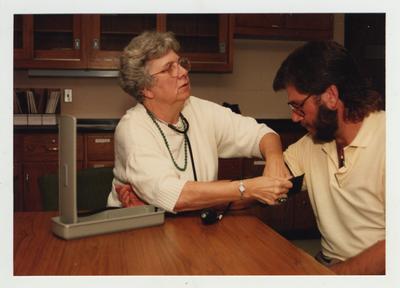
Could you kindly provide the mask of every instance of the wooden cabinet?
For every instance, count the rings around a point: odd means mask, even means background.
[[[45,133],[41,132],[14,133],[14,211],[38,211],[42,210],[42,199],[38,184],[38,179],[43,175],[58,172],[58,134],[54,132]],[[92,133],[86,132],[77,134],[77,169],[86,168],[114,167],[114,132]]]
[[[39,14],[35,15],[14,15],[14,27],[14,68],[72,69],[118,69],[120,53],[133,37],[146,30],[173,31],[180,42],[182,55],[187,56],[192,62],[192,70],[197,71],[205,71],[224,72],[232,70],[232,58],[233,19],[230,15],[207,14],[106,14],[84,15],[60,14]]]
[[[85,31],[87,35],[86,48],[88,56],[88,61],[87,66],[92,69],[117,69],[119,64],[119,57],[122,51],[132,38],[147,30],[156,30],[160,16],[153,14],[103,14],[101,15],[94,15],[84,16],[84,27],[87,27]]]
[[[38,180],[40,176],[51,173],[55,173],[58,169],[58,138],[57,133],[28,133],[26,134],[16,134],[14,138],[14,145],[16,152],[14,155],[14,208],[17,212],[21,210],[28,211],[40,211],[42,208],[41,194],[38,185]],[[82,135],[78,135],[77,140],[77,169],[83,168],[83,147],[84,149],[83,141],[84,139]]]
[[[85,67],[86,62],[83,44],[82,17],[79,15],[65,14],[67,15],[57,14],[37,14],[35,15],[14,15],[14,22],[21,22],[24,29],[17,33],[14,31],[15,34],[23,34],[17,38],[23,38],[23,46],[24,56],[15,57],[14,62],[15,68],[81,68]],[[20,48],[22,44],[13,44]]]
[[[32,58],[31,50],[32,44],[32,36],[31,38],[33,25],[32,19],[33,21],[33,15],[14,15],[14,57],[15,61],[22,59],[28,59]]]
[[[192,61],[192,71],[203,71],[226,72],[232,71],[233,63],[233,16],[225,14],[167,14],[160,28],[165,31],[173,31],[181,46],[181,54],[187,57]]]
[[[333,14],[235,14],[235,25],[234,32],[235,38],[259,38],[268,39],[291,40],[321,40],[332,39],[333,35]]]
[[[91,168],[110,167],[114,167],[114,137],[112,133],[90,133],[85,135],[86,141],[86,167]]]

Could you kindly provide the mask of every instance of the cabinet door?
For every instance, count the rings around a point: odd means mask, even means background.
[[[285,27],[289,36],[291,34],[293,39],[306,40],[319,40],[332,39],[333,35],[333,14],[287,14],[285,20]]]
[[[181,46],[180,54],[189,58],[192,63],[192,71],[198,71],[221,72],[228,72],[232,71],[233,51],[232,43],[233,35],[233,19],[230,15],[218,14],[166,14],[165,17],[165,23],[162,22],[160,29],[167,31],[173,31]]]
[[[14,59],[28,59],[32,58],[32,39],[33,15],[14,15]]]
[[[20,134],[14,134],[13,141],[14,139],[13,160],[13,179],[14,201],[14,211],[19,211],[23,210],[23,183],[24,185],[23,176],[22,165],[21,160],[22,162],[23,140],[23,136]]]
[[[273,35],[283,28],[285,24],[285,18],[284,14],[235,14],[235,36],[242,35],[242,36],[249,35],[258,36]]]
[[[23,188],[23,211],[42,211],[42,197],[40,189],[39,190],[38,180],[41,176],[58,172],[58,162],[52,161],[46,162],[28,162],[24,163],[23,168],[24,181]],[[77,169],[81,169],[83,166],[83,161],[77,161]]]
[[[24,135],[16,135],[20,137],[15,137],[15,149],[18,149],[21,136],[23,140],[22,151],[20,158],[14,155],[14,159],[20,159],[22,162],[22,167],[20,168],[15,164],[15,175],[18,175],[18,172],[22,174],[22,186],[21,181],[15,178],[14,180],[15,185],[21,185],[13,188],[16,189],[23,189],[16,194],[18,190],[14,191],[15,197],[15,201],[22,201],[22,209],[29,211],[40,211],[42,208],[42,199],[38,184],[38,179],[43,175],[57,172],[58,168],[58,135],[55,133],[32,133]],[[79,169],[83,167],[84,152],[83,145],[84,140],[83,135],[79,134],[77,136],[77,168]]]
[[[14,173],[13,178],[14,204],[14,211],[22,211],[24,206],[23,201],[23,187],[24,183],[23,178],[22,164],[19,162],[14,162],[13,171]]]
[[[58,162],[52,161],[50,162],[29,162],[25,163],[23,168],[24,174],[24,194],[23,207],[25,211],[42,211],[42,199],[40,191],[38,184],[38,180],[40,176],[51,173],[56,173],[58,169]]]
[[[271,39],[294,40],[317,40],[332,39],[333,35],[333,14],[313,14],[235,14],[235,37],[240,38],[258,38]]]
[[[129,44],[130,40],[144,31],[149,30],[156,30],[157,26],[157,15],[153,14],[103,14],[101,15],[89,15],[84,17],[84,27],[88,28],[87,45],[88,53],[89,57],[88,62],[88,67],[98,69],[117,69],[119,65],[119,57],[125,46]]]
[[[81,16],[69,14],[37,14],[29,16],[33,18],[29,25],[31,26],[28,30],[28,37],[30,37],[29,47],[31,55],[30,59],[26,59],[19,61],[15,61],[15,67],[20,68],[82,68],[86,67],[85,56],[82,45],[82,37]]]

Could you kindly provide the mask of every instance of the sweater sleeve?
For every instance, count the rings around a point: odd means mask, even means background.
[[[264,124],[260,124],[253,118],[243,116],[233,112],[228,108],[212,103],[214,109],[208,109],[212,113],[210,120],[215,127],[214,131],[216,140],[219,157],[225,158],[234,157],[262,157],[259,147],[260,142],[263,136],[268,133],[272,133],[276,134],[277,133]]]
[[[159,153],[152,144],[147,147],[135,147],[135,152],[129,155],[126,165],[126,173],[128,182],[133,183],[138,195],[147,202],[159,207],[161,207],[168,211],[172,212],[178,199],[182,189],[187,180],[181,179],[175,168],[171,164],[170,159],[166,158]]]

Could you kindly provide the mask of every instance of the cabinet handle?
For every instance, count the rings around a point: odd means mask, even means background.
[[[263,160],[255,160],[253,163],[254,166],[265,166],[266,162]]]
[[[107,143],[111,143],[111,139],[109,138],[96,138],[94,141],[94,143],[98,144]]]
[[[99,39],[93,39],[93,49],[98,50],[100,49],[100,44]]]
[[[271,27],[274,28],[280,28],[280,26],[276,24],[272,24]]]
[[[80,48],[80,39],[79,38],[75,38],[74,41],[74,48],[75,50],[79,50]]]
[[[48,146],[47,151],[52,152],[58,151],[58,147],[49,147]]]
[[[226,53],[226,43],[224,42],[220,42],[219,45],[219,52],[222,53]]]
[[[25,175],[25,181],[28,182],[29,182],[29,175],[27,172]]]

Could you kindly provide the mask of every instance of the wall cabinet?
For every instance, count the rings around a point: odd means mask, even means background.
[[[192,62],[193,71],[203,71],[226,72],[232,70],[232,59],[233,17],[228,15],[208,14],[177,14],[102,14],[88,15],[56,14],[14,15],[14,68],[63,69],[118,69],[120,53],[133,37],[146,30],[173,31],[176,35],[181,45],[181,54],[189,58]]]
[[[235,38],[258,38],[284,40],[321,40],[332,39],[333,35],[333,14],[235,14],[235,23],[234,34]]]

